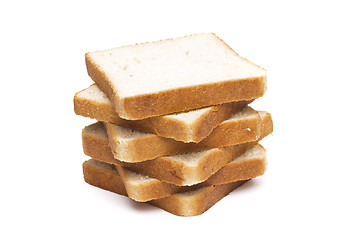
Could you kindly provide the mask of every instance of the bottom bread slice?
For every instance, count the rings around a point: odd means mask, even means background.
[[[129,197],[136,201],[143,202],[166,197],[173,194],[197,189],[204,187],[215,185],[219,185],[237,181],[251,179],[263,175],[266,168],[266,151],[259,143],[257,145],[247,151],[227,164],[205,181],[191,186],[179,186],[162,181],[130,170],[118,165],[114,165],[122,179]]]
[[[163,198],[149,201],[148,203],[163,209],[173,214],[180,216],[195,216],[203,213],[213,206],[213,205],[239,186],[246,182],[246,180],[219,185],[214,185],[200,188],[196,190],[179,193]],[[114,167],[110,164],[91,159],[84,162],[83,167],[84,180],[89,184],[112,192],[127,196],[126,190],[121,178]]]

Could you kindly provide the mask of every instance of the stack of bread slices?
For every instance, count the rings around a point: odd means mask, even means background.
[[[76,114],[95,119],[99,122],[85,127],[82,132],[83,150],[91,159],[83,163],[84,178],[87,183],[119,194],[125,195],[136,201],[149,203],[176,215],[185,216],[200,215],[233,190],[249,180],[264,174],[266,167],[266,152],[258,142],[272,132],[272,119],[269,113],[252,109],[249,104],[256,99],[263,96],[266,90],[266,71],[260,67],[241,57],[213,33],[204,33],[184,37],[90,52],[85,55],[88,74],[95,83],[89,87],[75,94],[74,107]]]

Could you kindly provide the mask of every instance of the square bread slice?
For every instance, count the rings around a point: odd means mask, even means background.
[[[210,208],[216,203],[235,189],[246,182],[246,181],[240,181],[219,185],[200,188],[196,190],[176,194],[163,198],[149,201],[148,203],[158,207],[175,215],[182,216],[194,216],[202,214]],[[96,187],[119,194],[127,196],[126,189],[121,178],[116,170],[112,165],[91,159],[83,163],[83,173],[85,182]]]
[[[154,159],[158,157],[215,148],[229,146],[258,140],[260,136],[261,128],[265,117],[269,115],[268,113],[264,113],[260,116],[259,112],[256,111],[250,107],[246,106],[243,110],[239,111],[230,118],[220,123],[211,133],[211,134],[199,143],[186,143],[167,138],[162,137],[152,134],[123,127],[113,124],[104,122],[112,151],[115,158],[125,162],[139,162],[147,160]]]
[[[223,121],[227,119],[237,112],[243,109],[243,108],[252,101],[245,101],[233,102],[184,112],[148,118],[140,120],[127,120],[119,117],[106,94],[100,90],[96,84],[94,84],[89,87],[75,94],[74,99],[74,110],[76,114],[86,117],[94,118],[99,121],[107,122],[126,127],[154,134],[168,138],[172,138],[178,141],[187,142],[199,142],[209,135],[215,127],[216,127]]]
[[[188,185],[192,185],[204,181],[225,165],[236,157],[242,154],[248,149],[256,145],[257,141],[221,148],[217,148],[196,152],[163,157],[136,163],[130,163],[122,162],[114,158],[111,151],[105,129],[100,122],[84,127],[82,134],[83,148],[85,154],[95,159],[112,164],[120,165],[129,169],[158,179],[166,182],[181,186]],[[261,132],[261,136],[259,140],[266,136],[272,132],[272,123],[270,118],[265,122]]]
[[[225,43],[213,33],[205,33],[147,43],[133,45],[86,53],[85,57],[88,74],[99,87],[107,94],[114,106],[116,111],[120,117],[130,120],[134,120],[157,116],[236,101],[255,99],[264,95],[266,88],[266,71],[262,68],[241,57],[236,53]]]
[[[205,181],[191,186],[179,186],[162,181],[130,170],[116,164],[115,166],[118,172],[121,177],[126,189],[126,191],[129,197],[136,201],[143,202],[166,197],[176,193],[195,190],[202,187],[224,184],[237,181],[251,179],[263,175],[266,168],[266,154],[265,149],[260,145],[258,144],[227,164]]]

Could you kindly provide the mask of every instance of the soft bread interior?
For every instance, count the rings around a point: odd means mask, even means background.
[[[119,96],[124,97],[128,97],[152,93],[174,89],[211,83],[215,83],[220,81],[265,76],[265,70],[253,64],[239,56],[221,40],[213,34],[204,33],[206,34],[197,34],[190,36],[155,42],[122,47],[88,53],[87,56],[105,72],[109,80]]]

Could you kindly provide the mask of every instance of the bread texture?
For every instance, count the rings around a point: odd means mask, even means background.
[[[216,127],[223,121],[227,119],[237,112],[243,109],[243,108],[252,101],[245,101],[233,102],[184,112],[148,118],[140,120],[127,120],[119,117],[106,94],[100,90],[96,84],[93,85],[75,94],[74,99],[74,110],[76,114],[86,117],[94,118],[99,121],[108,122],[117,125],[150,133],[167,138],[172,138],[178,141],[187,142],[199,142],[209,135],[215,127]]]
[[[106,132],[102,124],[98,122],[84,128],[82,133],[83,147],[85,154],[95,159],[105,162],[122,166],[133,171],[170,183],[181,186],[188,185],[192,185],[204,181],[221,168],[236,157],[244,153],[248,149],[256,145],[257,141],[240,144],[221,148],[217,148],[195,152],[163,157],[136,163],[128,163],[117,160],[112,154]],[[264,121],[259,140],[266,136],[272,132],[272,124],[271,117],[264,117]]]
[[[216,203],[235,189],[247,181],[239,181],[226,184],[206,187],[200,188],[196,190],[174,194],[170,196],[163,198],[149,201],[148,203],[163,209],[173,214],[180,216],[194,216],[202,214],[210,208]],[[114,167],[114,166],[91,159],[83,163],[83,172],[85,181],[89,184],[115,193],[127,196],[126,189],[121,178]]]
[[[92,159],[84,162],[82,166],[83,166],[83,172],[84,180],[91,185],[99,187],[105,190],[107,190],[123,195],[127,196],[126,188],[121,179],[116,169],[113,165],[103,162]]]
[[[224,184],[237,181],[251,179],[263,175],[266,168],[266,156],[265,149],[260,145],[258,144],[227,164],[205,181],[191,186],[179,186],[162,181],[130,170],[118,165],[115,166],[122,179],[129,197],[136,201],[143,202],[166,197],[176,193],[190,191],[208,186]]]
[[[266,71],[262,68],[241,57],[213,33],[203,33],[177,38],[110,49],[106,50],[90,52],[85,55],[87,70],[89,75],[93,80],[106,94],[110,99],[116,111],[121,118],[135,120],[190,110],[230,102],[255,99],[264,95],[266,88]]]
[[[225,184],[205,187],[195,190],[187,192],[179,193],[170,196],[165,198],[157,199],[149,201],[149,203],[173,214],[180,216],[195,216],[199,215],[203,213],[209,209],[216,203],[235,189],[244,184],[247,181],[238,181]]]
[[[242,110],[233,115],[232,117],[220,123],[211,133],[211,134],[199,143],[186,143],[167,138],[161,137],[156,135],[135,130],[104,122],[104,126],[106,127],[110,145],[113,154],[115,158],[125,162],[139,162],[152,159],[163,156],[203,150],[235,145],[247,142],[255,141],[259,139],[263,120],[260,116],[258,112],[247,106]]]

